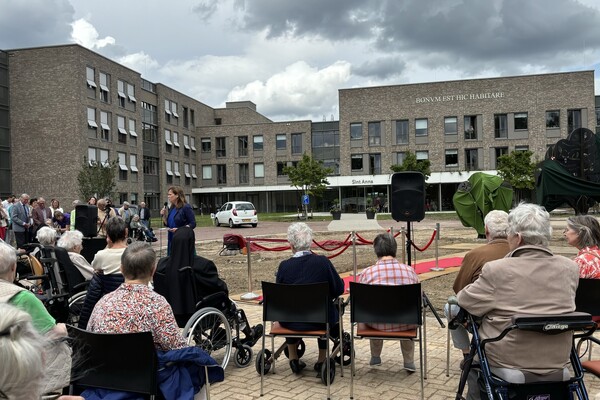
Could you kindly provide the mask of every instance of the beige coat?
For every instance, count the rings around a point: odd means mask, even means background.
[[[511,317],[516,314],[560,314],[575,311],[575,295],[579,279],[578,267],[573,261],[565,257],[552,254],[548,249],[536,246],[522,246],[507,254],[506,258],[486,263],[479,278],[473,283],[467,286],[457,294],[459,305],[474,315],[484,317],[479,331],[482,338],[496,337],[509,324]],[[571,333],[555,335],[546,335],[532,332],[514,331],[498,342],[487,345],[486,349],[491,366],[518,369],[539,374],[545,374],[564,367],[568,364],[571,345]]]

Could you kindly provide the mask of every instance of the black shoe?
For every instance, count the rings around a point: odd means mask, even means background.
[[[251,328],[251,333],[247,336],[241,341],[242,343],[251,347],[255,345],[258,340],[262,337],[264,329],[262,324],[257,324]]]
[[[323,365],[323,362],[316,362],[314,366],[314,370],[318,372],[319,374]]]
[[[295,374],[299,374],[306,366],[306,365],[303,361],[299,360],[290,360],[289,363],[291,369]]]

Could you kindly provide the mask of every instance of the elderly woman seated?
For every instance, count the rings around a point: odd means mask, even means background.
[[[209,372],[210,382],[223,380],[223,370],[202,350],[196,347],[188,347],[176,323],[172,309],[164,297],[153,291],[149,286],[155,269],[156,255],[153,249],[144,242],[135,242],[126,249],[122,255],[121,270],[126,281],[114,291],[105,295],[96,305],[91,315],[87,329],[93,332],[112,333],[151,332],[157,350],[167,351],[183,349],[178,353],[164,354],[159,352],[159,361],[166,356],[169,362],[177,361],[185,358],[186,361],[197,361],[199,365],[210,365]],[[195,392],[199,392],[203,375],[200,370],[188,371],[192,379],[197,379],[198,383]],[[162,384],[161,389],[166,398],[170,398],[164,391]],[[83,397],[87,398],[84,392]]]
[[[67,231],[62,235],[58,241],[57,246],[66,249],[70,259],[86,280],[90,280],[92,278],[94,271],[92,267],[86,259],[80,254],[83,247],[83,234],[79,231],[76,230],[72,231]]]

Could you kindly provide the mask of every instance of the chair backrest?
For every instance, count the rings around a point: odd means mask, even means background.
[[[151,395],[156,395],[158,391],[157,378],[157,371],[158,361],[151,332],[146,332],[119,334],[92,333],[75,327],[68,326],[69,335],[73,340],[73,348],[74,360],[72,371],[71,384],[79,386],[101,388],[119,391],[126,391]]]
[[[55,257],[59,264],[62,270],[64,270],[65,276],[67,283],[67,290],[71,293],[78,284],[85,282],[85,279],[81,273],[73,263],[70,258],[66,249],[59,247],[54,247],[54,253]]]
[[[329,306],[331,300],[329,298],[329,286],[327,282],[316,283],[312,284],[281,284],[262,281],[263,301],[263,321],[269,321],[311,323],[327,323]]]
[[[351,321],[361,323],[393,323],[422,325],[422,302],[421,283],[402,285],[379,285],[350,282],[350,293]]]
[[[600,279],[580,279],[576,294],[575,303],[576,301],[576,311],[588,313],[594,316],[600,316]]]

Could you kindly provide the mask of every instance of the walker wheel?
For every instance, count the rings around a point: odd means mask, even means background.
[[[333,359],[329,359],[330,371],[330,384],[333,384],[335,377],[336,364],[334,360]],[[323,384],[327,385],[327,364],[323,363],[321,367],[320,375],[321,381]]]
[[[271,367],[271,351],[267,349],[260,350],[256,358],[255,363],[256,370],[259,375],[261,375],[261,369],[265,375],[270,371]]]
[[[252,348],[247,345],[243,345],[240,347],[236,348],[234,356],[234,361],[235,365],[239,368],[244,368],[249,366],[251,362],[253,354]]]
[[[342,338],[341,351],[341,355],[335,355],[335,361],[341,365],[342,361],[344,366],[351,365],[351,357],[353,353],[351,342],[350,334],[347,332],[343,332]]]
[[[299,359],[304,355],[306,348],[305,341],[302,339],[298,342],[297,347],[297,354]],[[289,359],[289,351],[287,346],[284,347],[284,352],[285,356]]]

